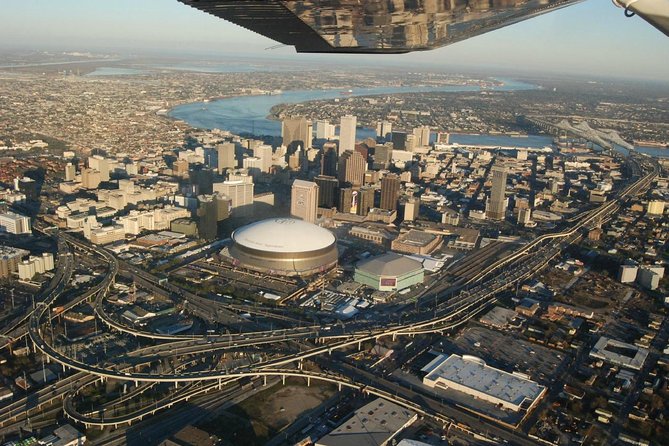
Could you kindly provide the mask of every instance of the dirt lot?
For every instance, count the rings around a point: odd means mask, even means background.
[[[248,446],[263,445],[283,429],[291,424],[306,412],[310,411],[329,398],[335,393],[336,388],[312,383],[312,387],[307,387],[303,380],[288,380],[286,387],[279,384],[271,387],[251,397],[226,411],[219,417],[200,426],[205,430],[226,440],[226,444]]]

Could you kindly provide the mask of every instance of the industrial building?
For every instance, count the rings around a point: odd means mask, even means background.
[[[338,259],[338,252],[335,236],[328,230],[302,220],[286,218],[273,218],[248,225],[233,232],[232,237],[233,243],[229,249],[228,253],[234,264],[260,272],[286,276],[307,276],[327,271],[336,266]]]
[[[379,398],[357,410],[349,419],[336,429],[316,442],[315,446],[380,446],[389,445],[394,438],[405,428],[409,426],[417,420],[417,413],[396,404]]]
[[[452,355],[440,355],[421,370],[428,373],[423,379],[423,383],[429,387],[436,389],[451,389],[512,411],[531,410],[546,392],[546,387],[539,384],[520,374],[506,372],[489,366],[481,359],[473,356],[452,354]]]
[[[635,345],[626,343],[603,336],[602,335],[590,352],[590,357],[602,360],[611,364],[635,370],[640,370],[649,354],[649,350],[639,347]]]
[[[402,290],[423,282],[424,278],[424,269],[421,263],[417,261],[401,255],[392,252],[383,255],[361,261],[355,266],[354,280],[359,283],[363,284],[380,291],[391,291]]]

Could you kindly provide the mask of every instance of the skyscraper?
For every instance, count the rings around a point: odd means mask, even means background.
[[[420,208],[420,198],[416,197],[412,197],[408,199],[405,205],[404,212],[404,221],[414,221],[418,217]]]
[[[249,216],[253,214],[254,190],[254,185],[251,180],[251,177],[245,177],[249,180],[234,180],[221,183],[215,183],[213,186],[213,191],[231,198],[231,206],[232,212],[234,217]]]
[[[401,184],[399,176],[395,174],[388,174],[381,179],[381,197],[380,208],[387,210],[397,210],[400,191],[400,184]]]
[[[339,154],[341,154],[348,150],[353,151],[355,147],[356,138],[356,134],[357,118],[351,115],[346,115],[341,118],[340,126],[339,147]]]
[[[414,141],[414,147],[418,147],[429,146],[430,142],[430,137],[431,131],[429,126],[420,126],[413,129]]]
[[[333,143],[326,143],[323,147],[323,152],[321,162],[321,174],[323,175],[337,177],[337,165],[338,161],[337,146]]]
[[[393,131],[392,133],[392,137],[393,149],[396,150],[405,150],[406,148],[407,133],[405,132],[397,131]]]
[[[196,187],[197,193],[199,195],[210,195],[213,191],[212,187],[213,185],[213,171],[202,164],[195,164],[189,172],[189,176],[191,184]]]
[[[377,137],[382,138],[384,139],[388,137],[388,135],[392,133],[392,122],[383,120],[385,121],[382,121],[378,122],[376,131]]]
[[[288,147],[290,153],[297,149],[298,146],[306,150],[306,149],[311,148],[312,139],[310,122],[305,117],[301,116],[299,117],[287,118],[282,121],[282,137],[284,146]]]
[[[74,181],[74,180],[76,176],[76,166],[71,163],[68,163],[65,168],[65,181]]]
[[[220,144],[217,146],[218,158],[218,173],[222,175],[224,171],[228,169],[233,169],[237,167],[237,162],[235,156],[235,144],[231,142]]]
[[[230,214],[231,204],[230,198],[224,195],[218,194],[202,195],[198,196],[198,232],[200,237],[206,240],[215,240],[218,234],[219,223],[228,218]]]
[[[338,211],[342,213],[350,213],[353,207],[354,193],[353,189],[348,184],[347,187],[344,187],[339,190]],[[357,199],[357,195],[355,198]]]
[[[311,223],[315,223],[317,215],[318,199],[319,187],[316,183],[300,180],[299,179],[294,181],[291,191],[291,216],[304,220]]]
[[[490,196],[487,204],[486,217],[492,220],[498,220],[500,221],[505,219],[506,203],[505,196],[507,177],[507,172],[505,167],[496,165],[491,168],[492,178],[492,186]]]
[[[335,127],[327,121],[322,120],[318,120],[316,123],[316,138],[321,139],[330,140],[334,138],[335,134]]]
[[[364,181],[364,175],[367,167],[365,158],[357,151],[345,151],[339,158],[338,178],[341,183],[347,182],[352,184],[354,186],[361,186]]]
[[[272,146],[263,144],[254,148],[253,152],[255,157],[260,158],[262,166],[261,169],[263,173],[268,173],[272,165],[272,159],[273,151]]]
[[[324,176],[323,175],[315,177],[314,182],[319,186],[318,203],[318,207],[330,209],[336,206],[338,199],[339,181],[334,176]]]
[[[358,192],[358,201],[357,206],[356,213],[361,216],[367,216],[370,209],[374,208],[375,194],[375,189],[372,187],[362,187]]]

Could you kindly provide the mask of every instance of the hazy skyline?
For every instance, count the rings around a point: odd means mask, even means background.
[[[327,55],[331,62],[349,64],[373,61],[410,67],[414,64],[430,63],[445,68],[465,67],[487,69],[540,71],[605,76],[669,79],[669,39],[638,17],[625,18],[622,9],[614,8],[611,3],[592,0],[436,50],[405,55],[362,56]],[[275,46],[276,42],[172,0],[117,0],[113,2],[87,2],[79,0],[3,0],[3,25],[0,29],[0,49],[21,48],[40,50],[89,50],[112,49],[141,52],[147,51],[216,56],[225,53],[236,53],[253,56],[270,56],[302,62],[323,60],[323,55],[296,54],[292,48],[266,49]]]

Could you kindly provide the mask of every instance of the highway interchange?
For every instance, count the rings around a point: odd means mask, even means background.
[[[407,306],[402,322],[359,321],[328,326],[313,324],[281,330],[268,330],[263,327],[254,327],[254,331],[196,336],[188,335],[161,335],[122,324],[106,313],[103,303],[118,275],[132,276],[142,287],[187,301],[190,310],[205,316],[214,314],[242,323],[241,313],[264,312],[269,310],[214,301],[186,291],[122,261],[103,248],[92,246],[67,233],[57,234],[59,246],[58,268],[42,299],[38,299],[35,308],[5,332],[17,341],[27,334],[34,348],[72,373],[55,384],[0,409],[0,435],[21,426],[30,413],[62,399],[65,415],[86,427],[129,425],[184,401],[197,398],[212,402],[212,394],[227,389],[219,398],[233,397],[240,378],[267,379],[298,377],[309,381],[322,381],[391,400],[445,426],[461,427],[478,433],[487,431],[491,438],[500,438],[514,444],[536,444],[529,437],[482,420],[459,409],[445,405],[376,374],[358,369],[333,359],[333,352],[350,348],[361,348],[364,343],[385,337],[410,336],[447,332],[466,323],[492,305],[500,293],[531,277],[560,255],[566,247],[580,238],[584,230],[614,214],[626,199],[645,190],[658,173],[658,167],[640,156],[638,163],[640,174],[637,180],[618,193],[617,197],[592,210],[582,213],[564,230],[539,237],[489,266],[467,281],[447,286],[435,285],[425,292],[415,306]],[[62,306],[67,311],[86,301],[92,302],[98,319],[112,331],[153,341],[158,344],[131,352],[126,357],[112,359],[103,364],[90,364],[68,356],[49,342],[46,322],[52,320],[54,303],[70,281],[74,260],[73,250],[87,253],[108,266],[104,279]],[[84,388],[106,379],[133,383],[136,387],[129,395],[141,394],[155,383],[171,383],[178,387],[173,393],[149,406],[122,416],[106,416],[105,412],[79,413],[72,399]],[[234,369],[223,370],[215,367],[187,367],[224,352],[265,345],[269,347],[287,343],[300,347],[298,352],[269,357],[263,361]],[[155,372],[150,368],[175,355],[179,357],[180,369]],[[323,371],[315,372],[303,367],[306,360],[316,361]]]

